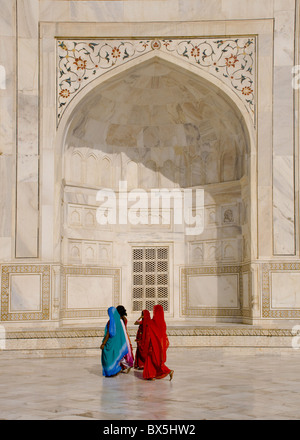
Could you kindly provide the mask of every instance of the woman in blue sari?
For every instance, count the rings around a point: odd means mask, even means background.
[[[109,377],[117,375],[121,370],[120,362],[123,358],[128,352],[128,346],[127,348],[126,338],[119,314],[115,307],[110,307],[108,310],[109,320],[106,326],[105,330],[105,334],[102,343],[100,347],[102,351],[101,359],[103,371],[103,376]]]

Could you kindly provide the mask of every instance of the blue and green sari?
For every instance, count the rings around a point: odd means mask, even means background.
[[[108,309],[109,321],[106,326],[105,331],[104,339],[109,331],[109,338],[106,343],[102,351],[101,362],[102,360],[103,376],[107,377],[115,375],[121,371],[120,361],[128,352],[124,330],[120,320],[120,316],[118,312],[115,307],[111,307]]]

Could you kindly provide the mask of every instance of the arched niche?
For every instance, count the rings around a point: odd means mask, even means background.
[[[201,264],[218,264],[223,257],[228,260],[236,254],[223,244],[224,238],[239,242],[251,242],[251,222],[255,221],[256,182],[254,128],[247,111],[234,93],[218,80],[190,66],[186,68],[183,62],[172,62],[159,56],[149,56],[111,71],[87,86],[73,101],[63,116],[57,134],[56,155],[58,172],[56,177],[57,187],[63,180],[67,186],[71,183],[74,200],[88,200],[92,197],[80,182],[69,182],[60,165],[60,159],[68,160],[68,145],[74,145],[77,151],[83,148],[85,153],[99,157],[98,180],[92,189],[94,196],[97,190],[107,187],[117,191],[119,182],[131,169],[130,189],[136,181],[142,189],[149,190],[156,185],[171,188],[203,187],[208,195],[208,209],[215,210],[214,221],[209,215],[208,222],[211,228],[216,227],[215,239],[203,244],[198,236],[182,239],[196,242],[199,251],[191,250],[191,261]],[[242,228],[239,222],[238,211],[243,197],[251,206],[252,217],[246,219],[247,226]],[[105,231],[97,231],[97,238],[118,240],[118,231],[113,235]],[[122,236],[138,242],[139,236],[134,240],[134,228],[122,228]],[[234,215],[224,221],[223,206],[229,204]],[[156,233],[158,240],[167,241],[168,229]],[[227,228],[224,237],[218,235],[222,227]],[[226,198],[228,191],[234,194],[229,202]],[[123,266],[121,260],[111,262],[116,266]],[[184,264],[190,264],[188,255]],[[76,188],[80,191],[75,198]],[[234,164],[235,170],[229,169]],[[65,204],[70,199],[64,198]]]
[[[218,81],[215,77],[210,83],[201,76],[165,61],[157,56],[127,69],[116,75],[113,71],[106,81],[94,81],[95,87],[89,92],[79,94],[82,98],[73,110],[70,110],[78,97],[74,98],[62,120],[66,122],[65,131],[69,144],[77,145],[79,149],[89,145],[91,153],[102,152],[113,162],[122,154],[127,156],[127,162],[141,163],[144,167],[153,162],[159,165],[163,181],[168,180],[172,171],[175,186],[190,186],[196,180],[200,184],[215,183],[221,180],[221,174],[225,176],[223,180],[234,180],[250,174],[249,161],[252,139],[251,120],[242,104],[232,91],[228,90],[230,97],[224,92],[225,86],[220,91]],[[200,157],[205,169],[206,178],[194,179],[193,170],[188,171],[188,164],[195,155]],[[127,174],[119,169],[114,179],[115,184]],[[231,174],[229,168],[234,164],[235,169]],[[222,148],[216,148],[217,143],[222,144]],[[101,183],[102,170],[99,170]],[[86,87],[87,91],[91,84]]]
[[[4,66],[2,65],[0,65],[0,90],[5,90],[6,88],[6,71]]]

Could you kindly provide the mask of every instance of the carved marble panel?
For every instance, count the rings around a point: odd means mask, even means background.
[[[90,268],[74,267],[63,267],[62,274],[62,291],[61,318],[82,318],[86,317],[90,318],[107,316],[107,308],[111,305],[118,305],[120,300],[121,288],[121,270],[117,268],[91,267]]]
[[[228,238],[230,239],[209,240],[197,241],[189,242],[189,259],[190,263],[200,263],[204,264],[207,262],[211,263],[212,262],[221,261],[225,263],[228,262],[240,262],[242,254],[241,245],[241,239],[237,238]]]
[[[225,261],[240,261],[240,259],[241,255],[239,246],[240,240],[238,239],[230,239],[226,240],[222,240],[222,260]]]
[[[188,307],[193,308],[238,308],[239,304],[238,299],[239,295],[238,276],[237,274],[229,275],[205,275],[203,274],[198,276],[190,276],[188,280]]]
[[[111,242],[84,240],[68,239],[68,261],[74,264],[93,265],[97,265],[106,266],[112,264],[112,244]]]
[[[278,263],[262,264],[262,318],[269,318],[300,319],[300,308],[299,297],[300,263],[287,262],[283,263]]]
[[[272,288],[271,295],[271,305],[272,309],[300,309],[300,273],[287,272],[283,273],[277,272],[272,272],[271,275]]]
[[[227,226],[238,225],[239,223],[239,210],[238,205],[223,205],[221,208],[221,218],[222,224],[223,226]]]
[[[77,231],[81,229],[90,229],[94,230],[99,229],[111,229],[111,225],[100,225],[97,221],[97,211],[98,207],[94,206],[90,206],[77,204],[68,204],[67,209],[67,225],[69,228],[73,228]]]
[[[113,303],[113,278],[111,277],[100,276],[68,275],[67,277],[66,292],[66,310],[85,310],[105,309],[108,305]]]
[[[240,266],[225,266],[215,267],[187,267],[181,269],[181,312],[183,316],[197,317],[235,316],[237,317],[241,315],[240,302]]]
[[[41,286],[41,276],[38,274],[27,275],[19,274],[11,274],[10,279],[11,288],[10,291],[10,306],[9,308],[10,312],[39,311],[41,310],[41,299],[42,295]]]
[[[8,265],[2,266],[1,289],[1,321],[8,321],[48,320],[50,317],[50,298],[51,294],[50,287],[50,266],[46,265]]]
[[[220,218],[219,208],[216,206],[211,206],[209,207],[205,207],[205,227],[215,227],[219,225],[220,223]]]
[[[204,244],[204,255],[205,261],[221,261],[222,259],[222,251],[221,242],[218,240],[214,240],[210,241],[205,241]]]
[[[202,242],[190,242],[189,245],[189,250],[190,262],[193,263],[198,263],[203,261],[204,257],[204,243]]]
[[[78,240],[70,240],[69,243],[69,260],[73,262],[78,262],[78,263],[82,261],[82,242]]]

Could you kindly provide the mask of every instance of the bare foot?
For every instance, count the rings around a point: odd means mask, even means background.
[[[171,370],[169,374],[170,378],[169,380],[171,381],[173,379],[174,371],[175,370]]]

